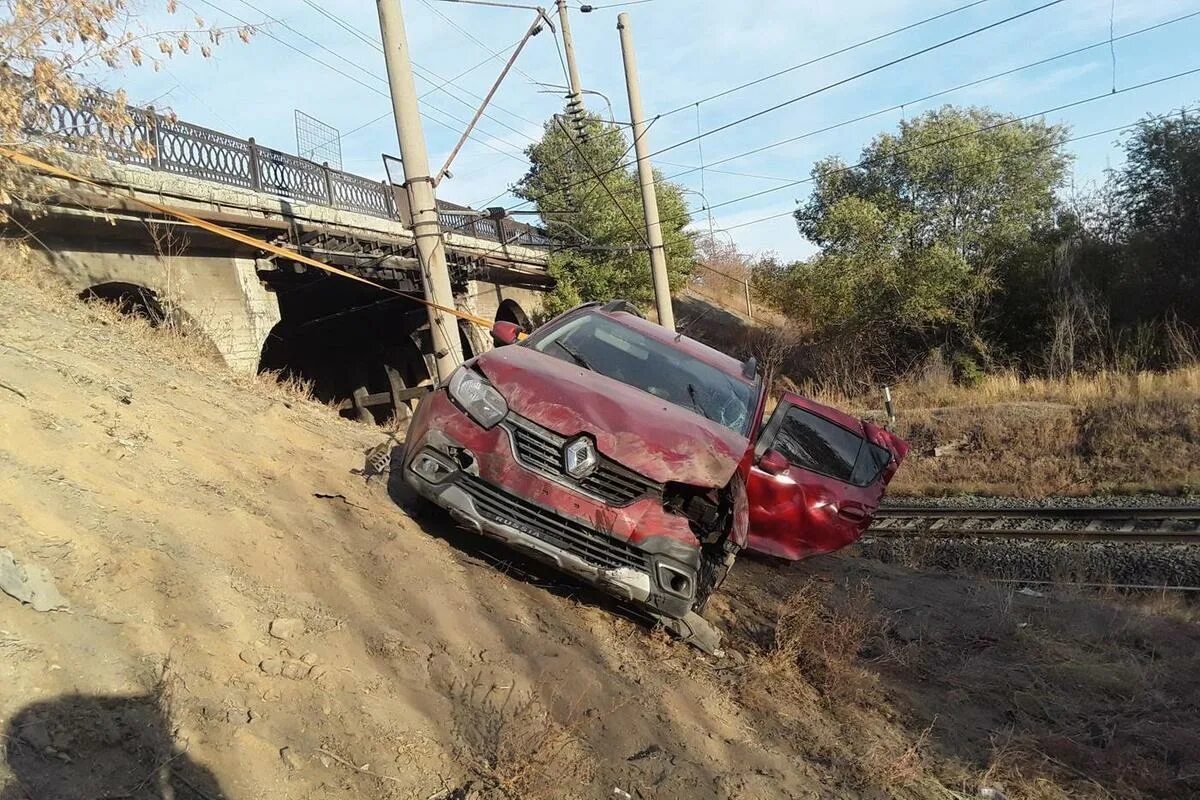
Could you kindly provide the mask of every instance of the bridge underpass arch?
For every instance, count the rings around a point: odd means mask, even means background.
[[[499,305],[495,317],[495,321],[504,321],[513,323],[519,326],[527,332],[531,332],[533,328],[529,317],[519,303],[511,299],[504,299]]]
[[[365,422],[380,424],[408,419],[417,402],[403,393],[431,383],[431,372],[428,360],[428,321],[426,307],[411,298],[382,293],[379,289],[326,275],[283,271],[265,276],[277,295],[281,318],[267,336],[258,365],[259,373],[276,373],[282,379],[295,379],[310,383],[316,399],[338,406],[343,415]]]
[[[138,283],[113,280],[93,284],[78,293],[79,299],[89,302],[104,302],[112,305],[122,314],[145,321],[151,328],[166,328],[178,335],[193,337],[202,344],[200,349],[207,350],[213,356],[220,359],[222,354],[214,339],[201,324],[177,304],[160,296],[156,290]]]
[[[134,283],[121,281],[107,281],[90,286],[79,293],[79,299],[90,302],[99,301],[112,304],[123,314],[143,319],[152,327],[161,327],[167,320],[167,313],[156,292],[148,287]]]

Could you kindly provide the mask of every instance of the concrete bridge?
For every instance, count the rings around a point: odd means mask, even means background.
[[[100,145],[108,159],[80,158],[89,177],[106,188],[106,192],[55,182],[44,214],[17,214],[6,235],[34,235],[48,267],[65,277],[82,296],[112,300],[158,324],[177,326],[207,338],[230,366],[239,371],[277,370],[312,382],[320,399],[341,402],[346,412],[365,420],[408,413],[403,390],[428,382],[432,370],[427,315],[420,303],[234,242],[140,206],[128,196],[146,198],[339,267],[394,289],[421,295],[421,279],[411,230],[399,219],[394,187],[148,111],[130,108],[133,123],[116,129],[87,110],[57,109],[47,132],[77,151]],[[478,316],[526,323],[553,282],[545,270],[547,241],[533,228],[447,203],[438,203],[457,306]],[[485,330],[462,323],[463,353],[474,354],[491,345]]]

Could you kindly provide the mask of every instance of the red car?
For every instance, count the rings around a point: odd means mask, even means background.
[[[621,300],[606,305],[588,304],[564,313],[518,343],[518,327],[498,321],[492,331],[498,347],[461,366],[444,386],[424,397],[409,427],[402,474],[417,493],[449,511],[461,523],[670,619],[692,618],[721,583],[740,551],[748,549],[792,560],[840,549],[862,535],[908,447],[889,431],[787,392],[764,423],[767,395],[752,359],[745,363],[643,319]]]

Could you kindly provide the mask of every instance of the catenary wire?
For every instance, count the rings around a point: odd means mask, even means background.
[[[1157,85],[1191,75],[1200,73],[1200,66],[1119,89],[1115,92],[1109,91],[1021,116],[1008,119],[981,128],[928,142],[889,154],[886,158],[894,158],[961,139],[979,135],[989,131],[1015,124],[1048,114]],[[763,196],[779,190],[812,182],[817,178],[810,176],[806,178],[791,181],[785,185],[737,197],[711,205],[707,204],[684,215],[661,220],[659,224],[669,224],[688,221],[693,214],[707,211]],[[722,230],[731,230],[793,214],[796,209],[791,209],[748,222],[722,228]],[[849,171],[867,165],[872,159],[864,159],[823,174],[830,175]],[[1064,143],[1112,132],[1107,130],[1063,140]],[[500,247],[485,251],[484,256],[496,252]],[[1147,121],[1143,120],[1123,127],[1134,127]]]
[[[421,96],[423,97],[434,91],[441,91],[458,102],[474,110],[474,106],[444,89],[448,85],[452,85],[476,100],[482,100],[482,96],[456,83],[462,75],[447,79],[428,68],[413,62],[414,70],[428,74],[431,78],[424,75],[419,76],[436,87]],[[334,13],[309,0],[303,0],[306,4],[349,33],[382,54],[383,48],[379,41]],[[521,115],[496,104],[491,105],[495,109],[528,124],[539,124]],[[485,116],[524,138],[531,138],[521,131],[512,128],[486,112]],[[494,52],[490,52],[490,60],[511,49],[511,47]],[[479,68],[485,63],[466,71],[463,75]]]
[[[491,61],[489,57],[455,76],[445,83],[427,90],[418,97],[423,99],[435,93],[450,83],[456,81],[480,68]],[[393,116],[393,112],[390,110],[382,114],[356,126],[345,132],[340,134],[340,138],[344,139],[369,127]],[[517,46],[520,42],[516,42],[500,52],[507,52]]]
[[[1039,111],[987,125],[976,130],[957,134],[921,144],[889,154],[887,158],[893,158],[961,139],[966,138],[1049,114],[1084,105],[1089,103],[1157,85],[1184,77],[1200,73],[1200,67],[1190,69],[1147,81],[1127,87],[1119,88],[1116,92],[1108,91]],[[815,181],[816,177],[811,176],[801,179],[797,179],[787,184],[752,193],[702,207],[698,211],[706,211],[730,205]],[[852,164],[827,171],[823,176],[841,173],[862,167],[870,163],[870,159],[864,159]],[[677,216],[672,222],[682,220]]]
[[[1063,139],[1049,144],[1026,149],[1015,154],[1011,153],[970,163],[966,166],[978,166],[1012,157],[1014,155],[1023,155],[1113,133],[1127,130],[1165,119],[1180,113],[1200,110],[1200,106],[1184,106],[1164,113],[1130,123]],[[774,213],[747,221],[723,227],[718,230],[729,231],[758,224],[787,216],[794,216],[798,208],[793,208],[786,211]]]
[[[1040,5],[917,50],[817,88],[762,109],[656,151],[651,156],[666,152],[746,123],[793,104],[918,57],[985,32],[1062,3],[1067,0],[1050,0]]]
[[[439,9],[426,0],[420,0],[428,9],[437,15],[458,32],[494,57],[499,57],[499,53],[492,50],[490,46],[476,37]],[[518,66],[514,65],[514,70],[532,84],[538,83],[534,77]]]
[[[595,168],[570,133],[569,129],[565,126],[560,117],[556,115],[554,119],[572,146],[576,151],[580,158],[596,178],[598,184],[610,198],[618,210],[632,229],[637,230],[646,246],[650,246],[645,233],[634,222],[614,193]]]
[[[1098,42],[1070,50],[970,81],[883,108],[849,119],[710,162],[704,168],[714,172],[713,166],[723,164],[843,127],[927,101],[958,91],[1091,50],[1108,46],[1110,40],[1106,38]],[[1119,41],[1200,16],[1200,10],[1189,13],[1124,34],[1112,41]],[[662,180],[671,180],[697,171],[700,167],[689,167],[683,171],[667,176]]]
[[[266,30],[261,32],[278,43],[331,71],[383,97],[390,97],[389,93],[350,74]],[[524,163],[524,157],[500,149],[487,140],[470,137],[477,143],[508,158]],[[250,24],[210,0],[199,0],[217,11],[245,24]],[[465,121],[459,119],[440,108],[426,104],[427,108],[440,114],[460,124],[466,125]],[[458,129],[432,116],[424,115],[429,121],[455,133],[460,133]]]
[[[973,0],[973,1],[946,11],[829,52],[822,55],[727,89],[663,112],[661,116],[670,116],[685,110],[697,104],[709,102],[726,96],[803,68],[877,42],[890,37],[981,5],[990,0]]]
[[[271,16],[248,0],[239,0],[245,5],[272,20],[316,47],[366,74],[386,86],[387,81],[374,71],[330,48],[289,24],[286,20]],[[428,81],[435,84],[439,81],[443,81],[440,85],[436,85],[431,91],[440,91],[451,99],[474,111],[475,106],[445,88],[450,84],[474,97],[479,98],[465,88],[454,83],[458,78],[445,79],[428,69],[419,65],[413,64],[414,68],[432,75],[438,81]],[[485,112],[484,116],[512,133],[532,141],[530,136]],[[493,138],[497,137],[481,129],[483,133]],[[329,16],[330,12],[324,11],[325,16]],[[528,121],[521,117],[517,118]]]
[[[899,103],[765,145],[724,157],[706,164],[706,170],[714,171],[713,167],[834,130],[942,96],[1084,52],[1109,45],[1106,37],[1099,42],[1073,49],[938,91],[924,96]],[[1119,41],[1140,35],[1199,16],[1200,11],[1194,11],[1131,32],[1118,37],[1113,41]],[[664,177],[664,182],[698,171],[699,167],[691,167]],[[526,200],[513,206],[508,210],[518,210],[534,201]],[[587,183],[588,179],[584,178],[564,189]]]
[[[1040,5],[947,39],[800,95],[698,134],[650,153],[649,158],[737,126],[795,103],[906,61],[1003,25],[1061,3],[1066,0],[1050,0]],[[941,15],[922,20],[878,37],[883,38],[897,32],[921,25],[938,18],[964,10],[974,5],[978,5],[987,0],[976,0],[972,3],[951,10]],[[692,101],[666,113],[674,113],[709,99],[715,99],[711,97],[698,101]],[[602,174],[608,174],[622,167],[616,166]],[[845,49],[851,49],[871,42],[863,42]],[[527,200],[512,208],[518,208],[531,202]],[[501,192],[493,201],[506,194]],[[731,92],[745,87],[735,87]]]

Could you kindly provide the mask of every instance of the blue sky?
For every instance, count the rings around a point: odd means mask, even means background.
[[[615,16],[630,13],[647,118],[686,105],[688,109],[657,119],[648,136],[654,151],[826,84],[1036,6],[1046,0],[984,0],[972,8],[698,106],[698,99],[959,6],[968,0],[762,0],[752,3],[717,0],[651,0],[637,4],[571,15],[584,87],[608,95],[617,120],[629,119]],[[228,36],[210,59],[175,56],[160,71],[132,69],[115,79],[134,100],[172,108],[181,118],[295,153],[295,108],[343,130],[343,161],[347,171],[382,178],[381,154],[398,152],[391,117],[347,133],[389,111],[382,53],[300,0],[181,0],[175,21],[159,8],[160,0],[145,0],[150,5],[137,23],[151,30],[177,26],[198,13],[208,24],[235,25],[238,17],[262,28],[248,45]],[[659,154],[654,162],[666,175],[714,161],[1108,38],[1111,28],[1117,37],[1200,9],[1200,0],[1066,0],[1056,5],[700,140]],[[703,205],[700,192],[714,205],[807,176],[815,160],[834,153],[852,162],[875,134],[942,103],[985,105],[1021,116],[1110,91],[1114,83],[1113,54],[1106,45],[922,103],[679,177],[695,209]],[[421,93],[483,61],[483,67],[423,100],[424,126],[435,169],[452,146],[474,105],[502,67],[483,47],[502,52],[519,40],[534,13],[431,0],[402,0]],[[546,30],[529,43],[480,126],[438,192],[445,199],[477,205],[503,193],[527,167],[521,152],[563,100],[533,82],[562,85],[565,81],[553,34]],[[1119,89],[1200,66],[1199,16],[1115,43],[1115,80]],[[1046,115],[1079,135],[1134,122],[1145,115],[1200,105],[1199,73]],[[712,215],[743,250],[797,258],[813,251],[787,217],[750,225],[744,223],[791,209],[809,187],[799,185],[719,208]],[[1121,160],[1116,133],[1074,142],[1073,185],[1084,188]],[[374,39],[379,34],[375,3],[368,0],[313,1]],[[271,37],[275,36],[329,65],[324,67]],[[588,107],[608,115],[604,101],[592,95]],[[514,205],[510,195],[492,203]]]

